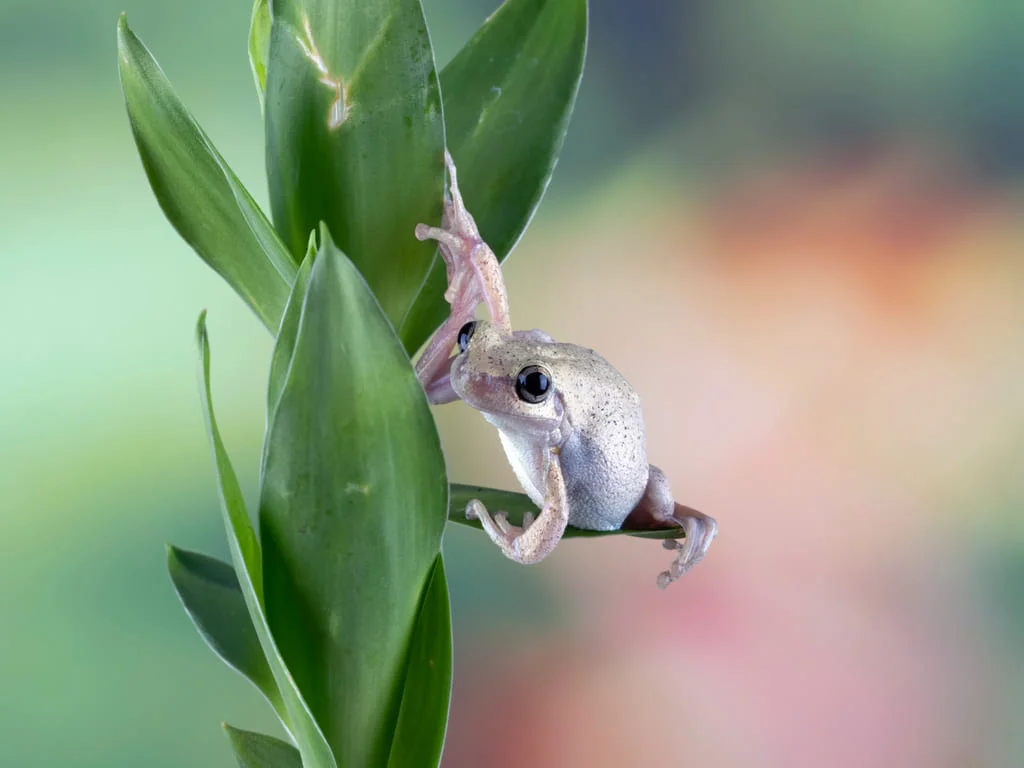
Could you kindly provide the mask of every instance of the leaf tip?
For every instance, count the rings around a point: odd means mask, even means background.
[[[315,254],[319,251],[321,239],[322,239],[319,234],[321,228],[326,229],[326,226],[322,221],[319,227],[311,230],[307,245],[307,250],[306,254],[307,258],[311,256],[315,257]]]
[[[132,35],[131,31],[128,25],[126,12],[122,12],[118,17],[117,26],[117,38],[118,58],[121,66],[127,66],[129,62],[128,38]]]
[[[243,732],[239,729],[229,724],[225,721],[221,721],[220,725],[232,745],[236,747],[241,747],[243,744]]]
[[[182,550],[171,543],[165,541],[165,548],[167,560],[169,567],[174,565],[180,562],[180,557]]]
[[[197,342],[202,346],[207,340],[207,330],[206,326],[207,310],[204,308],[199,314],[196,325],[196,334]]]
[[[196,324],[195,337],[200,364],[200,380],[205,382],[208,387],[209,365],[209,358],[210,356],[208,335],[206,323],[207,310],[203,309],[200,313]]]
[[[311,234],[311,242],[318,234],[318,247],[323,247],[327,244],[334,244],[328,225],[326,221],[321,220],[317,229],[314,229]]]

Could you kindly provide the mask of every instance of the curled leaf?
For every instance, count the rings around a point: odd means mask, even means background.
[[[449,597],[443,560],[440,554],[436,558],[432,573],[419,610],[413,635],[398,721],[388,762],[388,768],[417,768],[439,765],[446,730],[452,679],[452,636]]]
[[[209,439],[213,450],[226,531],[233,564],[249,615],[281,695],[287,717],[284,723],[295,740],[302,755],[304,768],[338,768],[334,756],[281,654],[269,627],[264,609],[263,572],[259,545],[248,514],[237,478],[221,438],[211,403],[210,352],[204,312],[199,319],[196,332],[200,356],[200,391]]]
[[[270,11],[269,0],[255,0],[252,11],[248,44],[250,64],[254,79],[262,112],[264,108],[264,96],[266,85],[266,73],[269,54],[271,27],[272,20]]]
[[[192,621],[208,644],[226,663],[249,679],[267,698],[283,722],[287,722],[288,716],[283,701],[252,621],[238,579],[232,566],[217,559],[171,546],[168,550],[168,569],[176,591]]]
[[[266,217],[194,119],[180,102],[156,61],[128,26],[124,14],[118,22],[118,55],[121,83],[131,127],[142,163],[161,209],[182,237],[210,267],[224,278],[272,331],[277,327],[297,269]]]

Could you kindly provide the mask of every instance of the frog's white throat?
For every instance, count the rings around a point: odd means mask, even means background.
[[[499,430],[499,436],[507,458],[520,485],[524,491],[539,508],[543,508],[545,502],[542,478],[546,475],[548,456],[547,451],[537,443],[522,435],[513,435]]]

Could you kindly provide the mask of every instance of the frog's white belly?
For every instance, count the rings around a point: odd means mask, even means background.
[[[561,446],[560,458],[566,490],[569,525],[590,530],[617,530],[638,503],[646,487],[648,472],[646,456],[642,454],[628,458],[637,460],[637,466],[609,466],[605,456],[600,457],[604,461],[595,461],[593,445],[574,437]],[[515,436],[499,429],[499,436],[511,466],[523,490],[540,509],[545,504],[547,463],[551,459],[551,449],[531,435]]]

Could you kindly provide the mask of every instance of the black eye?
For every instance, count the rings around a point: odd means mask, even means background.
[[[469,341],[473,335],[477,325],[477,321],[470,321],[463,325],[458,334],[457,342],[460,352],[465,352],[467,348]]]
[[[551,389],[551,381],[549,373],[543,368],[535,365],[525,367],[519,372],[516,382],[516,393],[520,400],[533,404],[540,403],[546,399]]]

